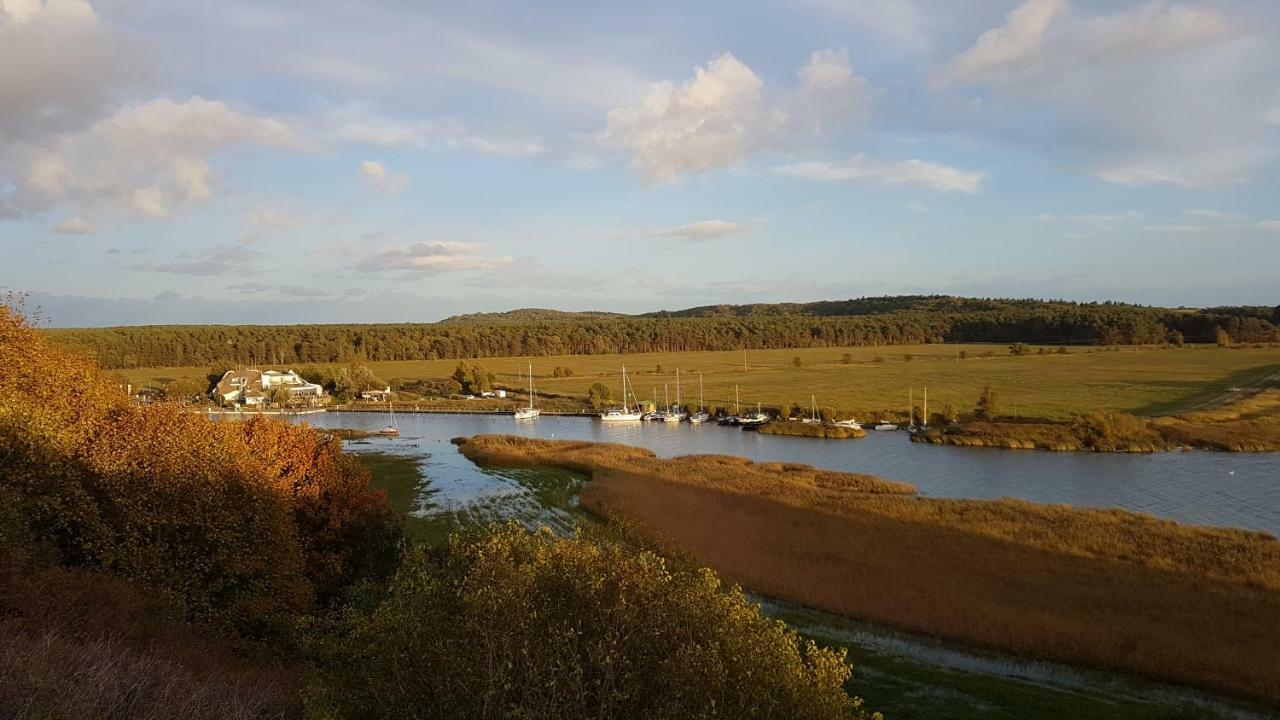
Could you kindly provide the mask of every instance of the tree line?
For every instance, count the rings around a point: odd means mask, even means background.
[[[87,350],[106,368],[256,364],[270,365],[517,356],[538,356],[894,345],[953,342],[1027,343],[1053,345],[1095,345],[1184,343],[1255,343],[1280,341],[1280,308],[1216,308],[1204,310],[1167,309],[1109,303],[1071,303],[1059,301],[1005,301],[926,297],[898,299],[882,298],[865,306],[827,303],[779,306],[727,306],[756,309],[738,314],[729,311],[574,319],[460,323],[214,326],[153,326],[46,330],[54,340]],[[825,314],[835,309],[853,314]]]

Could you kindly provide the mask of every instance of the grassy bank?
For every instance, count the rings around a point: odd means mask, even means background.
[[[684,401],[696,400],[699,370],[703,373],[706,402],[714,406],[732,407],[735,386],[739,387],[742,404],[788,407],[795,403],[808,408],[810,395],[816,395],[819,405],[862,419],[906,419],[908,388],[928,388],[931,409],[941,410],[948,401],[964,413],[972,409],[984,386],[994,387],[1008,413],[1059,420],[1098,410],[1124,411],[1140,415],[1169,415],[1191,410],[1237,386],[1244,386],[1280,368],[1280,348],[1227,349],[1212,347],[1169,349],[1127,347],[1114,352],[1099,348],[1069,348],[1069,354],[1011,356],[1007,346],[968,344],[877,347],[636,354],[624,355],[489,358],[477,361],[497,376],[498,385],[518,389],[526,384],[520,377],[532,360],[537,392],[570,397],[579,407],[592,383],[603,382],[617,395],[619,367],[627,365],[637,394],[643,399],[662,393],[664,382],[675,391],[675,370],[680,367]],[[368,362],[375,375],[388,380],[441,380],[453,373],[457,360]],[[209,367],[189,368],[147,368],[113,371],[137,386],[149,383],[159,386],[178,378],[204,379]],[[551,377],[555,366],[572,370],[572,377]]]
[[[1245,452],[1280,451],[1280,388],[1272,388],[1211,410],[1149,420],[1122,413],[1101,412],[1082,416],[1069,423],[1050,423],[968,422],[932,429],[914,435],[912,439],[919,442],[965,446],[1053,450],[1060,451],[1090,450],[1104,452],[1147,452],[1184,448]]]
[[[661,460],[645,450],[623,446],[489,436],[460,441],[460,451],[477,462],[504,465],[545,465],[592,473],[581,500],[591,511],[637,523],[646,533],[684,548],[731,580],[762,593],[826,611],[963,642],[1034,656],[1129,672],[1280,703],[1280,665],[1273,648],[1280,645],[1280,542],[1268,534],[1187,526],[1118,510],[1088,510],[1015,501],[950,500],[914,497],[910,487],[863,475],[827,472],[795,464],[757,464],[740,458],[698,456]]]
[[[770,422],[757,429],[760,433],[773,435],[833,439],[855,439],[865,437],[866,432],[859,427],[846,427],[820,423],[786,422]]]

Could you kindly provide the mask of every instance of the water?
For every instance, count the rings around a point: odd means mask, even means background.
[[[763,460],[802,462],[825,468],[861,472],[914,483],[924,495],[961,498],[1015,498],[1088,507],[1118,507],[1194,524],[1246,528],[1280,535],[1280,453],[1171,452],[1150,454],[1113,454],[954,447],[911,443],[905,432],[873,432],[858,440],[833,440],[772,436],[709,424],[700,425],[656,423],[605,425],[591,418],[544,416],[535,421],[516,421],[509,416],[477,415],[403,414],[397,417],[403,434],[398,438],[373,438],[363,448],[419,456],[427,483],[422,514],[435,508],[467,506],[533,492],[506,475],[476,468],[448,442],[451,437],[493,433],[510,433],[536,437],[624,443],[647,448],[664,457],[691,454],[728,454]],[[333,412],[299,419],[318,427],[340,427],[376,430],[386,425],[380,414]]]
[[[563,533],[587,516],[576,503],[583,477],[566,471],[535,469],[488,469],[475,466],[449,442],[452,437],[494,433],[625,443],[648,448],[661,456],[712,453],[797,462],[909,481],[927,495],[978,498],[1010,497],[1094,507],[1120,507],[1192,523],[1252,528],[1280,535],[1280,453],[1246,454],[1183,452],[1137,455],[1072,453],[965,448],[911,443],[904,432],[872,432],[860,440],[825,440],[772,436],[712,425],[649,423],[605,425],[591,418],[545,416],[531,422],[493,415],[403,414],[397,417],[402,435],[348,442],[348,449],[412,463],[409,475],[396,481],[396,505],[416,518],[421,537],[439,541],[455,530],[510,517],[528,525],[547,525]],[[1261,720],[1276,717],[1272,710],[1184,688],[965,647],[762,599],[765,611],[823,643],[848,646],[856,670],[851,686],[874,707],[899,717],[977,718],[1014,717],[1047,720],[1093,718]],[[379,430],[387,423],[381,414],[333,412],[294,419],[319,427]]]

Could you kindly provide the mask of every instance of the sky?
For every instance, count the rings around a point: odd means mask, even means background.
[[[0,0],[0,291],[24,292],[54,326],[184,323],[403,322],[525,307],[636,312],[724,303],[795,301],[916,293],[1107,300],[1171,306],[1280,303],[1280,5],[1273,0],[972,0],[794,0],[790,2],[467,2],[284,0]]]

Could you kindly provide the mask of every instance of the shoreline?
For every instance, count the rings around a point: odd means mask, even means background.
[[[531,440],[508,435],[454,439],[462,454],[478,464],[497,467],[558,467],[590,474],[581,496],[582,506],[601,516],[634,524],[646,537],[678,547],[751,591],[811,608],[969,645],[1182,684],[1273,703],[1280,701],[1280,676],[1272,648],[1280,644],[1280,540],[1268,533],[1186,525],[1126,511],[1084,509],[1006,500],[956,500],[917,496],[870,476],[825,471],[792,463],[757,463],[724,455],[660,459],[645,450],[601,443]]]

